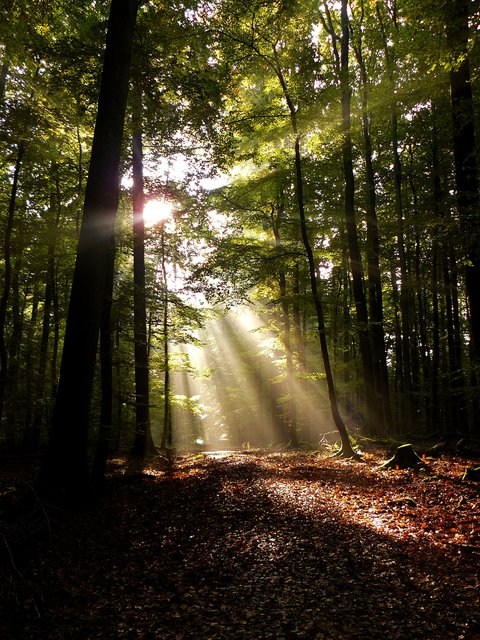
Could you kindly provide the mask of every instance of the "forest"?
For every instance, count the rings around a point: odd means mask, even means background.
[[[474,593],[478,586],[480,443],[480,263],[479,135],[480,3],[476,0],[111,0],[0,0],[0,461],[0,558],[5,561],[5,611],[13,610],[5,638],[294,638],[480,638],[480,611]],[[79,597],[88,578],[66,549],[81,538],[88,564],[99,554],[111,561],[110,581],[121,587],[115,559],[107,555],[106,523],[117,523],[116,551],[137,544],[131,575],[142,574],[140,546],[163,558],[161,597],[152,608],[165,624],[153,630],[142,604],[142,620],[125,614],[138,606],[125,595],[123,614],[83,602],[91,617],[66,606],[67,597]],[[345,580],[323,604],[323,616],[333,607],[337,617],[323,627],[314,622],[319,587],[329,590],[312,558],[320,539],[326,576],[337,567]],[[416,603],[405,627],[391,627],[393,613],[375,618],[382,588],[392,593],[391,609],[397,613],[402,591]],[[438,614],[448,597],[437,588],[448,573],[453,562],[451,617]],[[343,613],[339,593],[351,595],[368,582],[370,590]],[[268,593],[283,592],[275,610],[260,602],[262,580]],[[304,590],[301,600],[290,602],[278,576]],[[434,567],[428,579],[416,581],[415,564]],[[198,559],[189,545],[188,530],[197,530]],[[213,538],[222,562],[205,559]],[[337,515],[320,516],[327,502],[334,504]],[[125,582],[125,589],[140,590],[147,600],[146,586]],[[205,628],[188,615],[202,610]],[[250,579],[253,601],[240,591]],[[148,526],[142,535],[138,528],[148,509]],[[98,625],[116,618],[116,630]],[[372,632],[365,611],[377,620]]]

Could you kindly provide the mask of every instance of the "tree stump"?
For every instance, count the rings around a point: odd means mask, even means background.
[[[398,447],[393,457],[388,460],[380,466],[380,468],[387,469],[418,469],[422,467],[425,468],[428,466],[423,459],[418,456],[411,444],[405,444]]]
[[[463,481],[469,481],[480,482],[480,467],[472,467],[466,466],[462,478]]]

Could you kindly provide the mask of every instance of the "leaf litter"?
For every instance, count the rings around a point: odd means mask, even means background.
[[[466,460],[452,456],[430,461],[426,471],[381,470],[382,452],[367,453],[362,463],[299,452],[274,453],[256,450],[177,458],[167,467],[159,462],[133,471],[127,459],[111,460],[105,493],[95,507],[80,513],[50,513],[48,540],[18,544],[5,532],[2,576],[0,637],[5,640],[168,639],[372,639],[480,640],[480,503],[478,483],[461,480]],[[0,486],[12,489],[16,478],[3,469]]]

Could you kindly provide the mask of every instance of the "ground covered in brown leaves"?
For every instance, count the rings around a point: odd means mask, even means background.
[[[159,464],[133,471],[123,459],[112,461],[105,495],[95,507],[78,514],[48,513],[49,527],[44,542],[33,547],[22,541],[21,523],[4,525],[2,554],[0,638],[4,640],[117,639],[325,639],[377,639],[480,640],[480,506],[479,483],[462,480],[463,468],[472,462],[457,458],[430,460],[427,471],[380,470],[381,454],[368,454],[361,463],[303,453],[249,452],[178,458],[170,467]],[[0,476],[2,493],[12,490],[12,477],[4,470]]]

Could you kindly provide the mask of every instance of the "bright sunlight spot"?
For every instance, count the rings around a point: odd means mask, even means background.
[[[174,207],[173,203],[163,199],[153,199],[147,201],[144,208],[144,222],[146,227],[151,227],[163,223],[171,218],[172,212]]]

